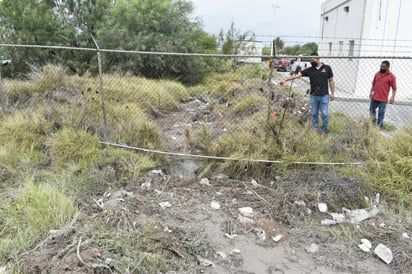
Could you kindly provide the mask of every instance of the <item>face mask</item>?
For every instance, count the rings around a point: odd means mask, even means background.
[[[312,67],[316,67],[317,66],[317,62],[310,62],[312,66]]]
[[[382,73],[386,73],[387,72],[386,69],[382,69],[381,67],[380,72]]]

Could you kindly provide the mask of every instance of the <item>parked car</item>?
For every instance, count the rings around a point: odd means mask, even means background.
[[[278,58],[276,59],[275,60],[274,69],[276,69],[278,71],[283,71],[285,72],[290,71],[290,61],[288,59],[284,58]],[[272,67],[272,61],[269,62],[269,67]]]
[[[303,70],[311,66],[310,61],[310,57],[307,57],[299,56],[295,58],[293,58],[290,62],[290,71],[294,73],[299,65],[302,71]]]

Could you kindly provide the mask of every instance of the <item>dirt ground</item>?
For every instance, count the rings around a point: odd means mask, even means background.
[[[98,215],[111,216],[113,220],[110,224],[113,230],[120,229],[137,229],[146,222],[149,216],[157,219],[162,228],[159,238],[165,248],[173,252],[176,259],[188,261],[184,270],[169,273],[407,273],[410,271],[411,240],[404,238],[401,234],[411,231],[410,220],[399,219],[386,212],[383,204],[379,205],[381,213],[358,224],[340,223],[334,226],[321,226],[320,221],[331,216],[318,210],[317,200],[323,201],[330,205],[347,202],[354,204],[358,203],[356,196],[363,195],[356,180],[338,175],[332,171],[320,172],[297,173],[287,178],[278,178],[269,185],[264,185],[254,181],[245,181],[233,180],[222,174],[218,174],[207,180],[187,180],[160,173],[156,170],[147,174],[146,178],[152,178],[150,190],[144,190],[134,184],[110,194],[112,198],[102,197],[105,207],[91,211],[89,218]],[[30,273],[129,273],[116,268],[116,263],[109,260],[111,251],[101,250],[80,242],[72,242],[73,234],[80,232],[85,224],[80,222],[54,235],[50,235],[35,249],[27,254],[25,262]],[[375,248],[380,242],[392,249],[394,260],[388,265],[371,252],[364,252],[358,246],[362,238],[367,238]],[[319,191],[319,197],[312,197],[306,193],[315,193]],[[357,230],[356,234],[348,233],[352,230]],[[241,213],[240,209],[245,209],[246,213]]]
[[[133,182],[121,189],[111,190],[99,197],[85,201],[86,217],[59,231],[51,233],[37,246],[25,254],[23,261],[28,273],[140,273],[120,269],[116,261],[111,259],[116,250],[106,250],[89,244],[87,240],[74,237],[87,227],[87,220],[100,217],[107,219],[107,226],[114,230],[138,230],[151,218],[155,218],[160,229],[156,236],[163,248],[163,252],[169,252],[171,257],[184,262],[184,267],[170,273],[324,273],[412,273],[412,241],[408,237],[412,235],[412,219],[398,216],[389,211],[383,196],[378,204],[374,203],[375,193],[367,193],[361,186],[363,182],[355,178],[340,175],[335,168],[297,171],[289,175],[257,180],[253,178],[233,179],[224,174],[212,174],[206,178],[196,178],[196,171],[203,162],[189,157],[175,157],[170,167],[151,171],[141,177],[138,182]],[[161,123],[170,145],[176,152],[183,151],[183,127],[193,126],[200,121],[216,122],[216,128],[223,128],[218,119],[214,118],[204,98],[193,98],[181,106],[181,112],[165,117]],[[352,210],[363,209],[369,212],[374,209],[380,209],[378,213],[354,224],[348,219],[332,226],[320,226],[321,220],[333,218],[329,213],[342,213],[342,207]],[[388,264],[372,252],[378,244],[383,244],[392,250],[393,260]],[[360,250],[361,239],[368,239],[372,245],[371,252]],[[325,203],[328,207],[328,212],[320,212],[319,203]],[[364,201],[367,196],[369,203]]]

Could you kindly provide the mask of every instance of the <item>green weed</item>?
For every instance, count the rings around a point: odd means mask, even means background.
[[[0,211],[0,227],[2,227],[0,241],[0,259],[4,262],[8,259],[14,258],[17,254],[27,249],[35,243],[46,233],[51,229],[58,229],[69,223],[72,219],[76,217],[79,213],[73,204],[73,201],[60,190],[46,183],[42,184],[36,184],[31,180],[27,180],[22,187],[17,189],[9,196],[2,195]]]

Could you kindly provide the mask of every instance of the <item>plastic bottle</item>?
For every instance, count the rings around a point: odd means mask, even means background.
[[[325,220],[321,220],[321,225],[326,226],[336,225],[338,223],[334,220],[330,219],[323,219]]]
[[[376,204],[379,204],[380,200],[380,193],[376,193],[375,200]]]

